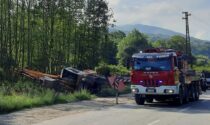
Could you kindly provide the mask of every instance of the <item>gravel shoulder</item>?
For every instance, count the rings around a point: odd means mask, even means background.
[[[94,110],[100,110],[111,107],[115,105],[115,98],[96,98],[96,99],[88,101],[84,101],[71,103],[67,104],[61,104],[49,106],[41,107],[39,108],[27,109],[8,114],[2,115],[0,115],[0,125],[30,125],[38,123],[60,117],[68,115],[71,115],[69,116],[79,113],[81,113]],[[133,102],[131,95],[124,95],[120,97],[119,98],[119,103],[122,104]]]

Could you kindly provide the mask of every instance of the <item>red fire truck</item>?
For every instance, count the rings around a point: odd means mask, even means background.
[[[131,80],[132,86],[131,84],[132,93],[134,94],[136,103],[139,105],[144,105],[145,101],[152,103],[154,99],[158,101],[165,101],[176,102],[177,104],[181,104],[186,103],[190,101],[195,101],[199,100],[199,97],[201,93],[201,86],[200,77],[195,71],[191,70],[189,64],[188,66],[189,58],[180,52],[169,49],[149,49],[139,53],[133,55],[131,76]]]

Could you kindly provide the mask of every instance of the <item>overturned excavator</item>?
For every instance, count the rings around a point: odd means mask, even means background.
[[[62,70],[60,75],[53,75],[44,73],[37,71],[26,69],[21,70],[20,73],[22,75],[35,81],[43,86],[47,88],[53,89],[56,91],[68,92],[72,92],[76,90],[86,89],[90,91],[92,93],[96,93],[100,92],[102,87],[108,85],[109,85],[107,79],[104,77],[97,75],[95,71],[89,70],[87,70],[81,71],[71,67],[67,67],[69,68],[65,68]]]

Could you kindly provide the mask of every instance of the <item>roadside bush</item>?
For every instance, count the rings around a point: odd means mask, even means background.
[[[120,65],[108,65],[103,63],[101,64],[97,67],[95,69],[98,74],[107,76],[112,74],[119,75],[129,75],[129,70],[127,68]]]

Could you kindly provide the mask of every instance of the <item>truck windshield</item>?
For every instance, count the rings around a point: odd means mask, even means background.
[[[171,70],[171,60],[168,58],[154,58],[150,59],[134,59],[134,67],[133,65],[134,70],[147,71],[167,71]]]

